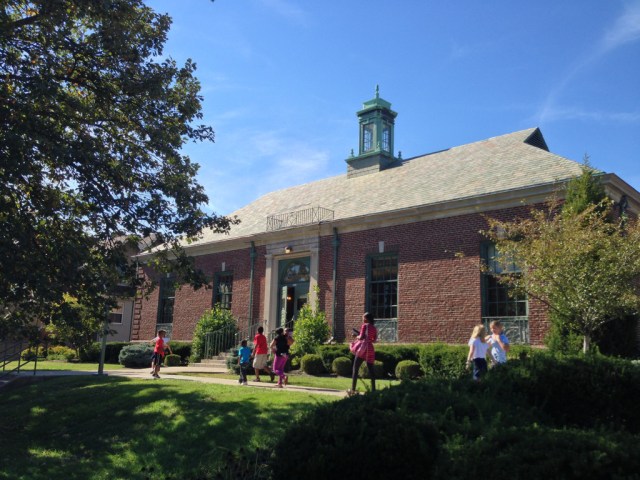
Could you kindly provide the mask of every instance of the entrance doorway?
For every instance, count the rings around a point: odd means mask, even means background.
[[[310,278],[310,257],[305,257],[301,258],[289,259],[279,261],[279,282],[278,289],[279,293],[278,304],[278,313],[277,326],[292,326],[300,310],[308,301]]]

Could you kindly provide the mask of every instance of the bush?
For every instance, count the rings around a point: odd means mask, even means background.
[[[437,456],[437,444],[438,434],[429,422],[398,415],[395,411],[367,402],[365,396],[320,406],[290,428],[274,449],[276,456],[273,466],[273,478],[309,478],[309,472],[313,473],[313,478],[390,478],[419,479],[428,478]]]
[[[164,361],[164,365],[170,367],[180,366],[181,364],[181,359],[180,355],[172,354],[170,354],[165,356]]]
[[[226,351],[233,347],[235,343],[235,333],[237,330],[237,323],[230,310],[221,308],[220,305],[216,305],[211,309],[206,311],[198,321],[194,331],[193,340],[191,346],[191,360],[194,364],[198,362],[204,357],[205,341],[205,334],[223,330],[228,330],[228,334],[224,335],[221,342],[217,347],[220,350],[211,353],[216,356],[219,352]]]
[[[149,367],[151,363],[151,358],[153,354],[153,347],[148,344],[132,344],[121,349],[119,356],[119,363],[128,368],[134,368]]]
[[[640,367],[628,361],[602,358],[561,358],[537,354],[525,360],[514,360],[489,371],[483,382],[474,382],[467,378],[455,380],[433,379],[403,383],[396,387],[323,405],[291,424],[274,449],[274,455],[270,462],[275,478],[302,476],[311,469],[317,478],[342,478],[356,476],[375,478],[425,478],[444,479],[480,476],[487,473],[487,458],[501,467],[490,470],[491,477],[498,480],[514,478],[637,478],[640,470],[640,412],[636,405],[640,392]]]
[[[32,361],[36,360],[36,356],[39,359],[44,359],[47,355],[46,349],[42,346],[32,347],[26,349],[21,352],[20,357],[23,361]]]
[[[339,376],[344,377],[351,377],[353,368],[353,362],[350,358],[346,357],[338,357],[333,360],[331,367],[331,371]]]
[[[181,364],[188,364],[191,353],[191,342],[185,342],[171,341],[169,345],[170,345],[172,353],[181,356]]]
[[[383,362],[386,376],[394,376],[395,374],[397,364],[401,361],[406,360],[412,360],[417,362],[419,359],[419,350],[422,345],[412,344],[406,345],[376,345],[375,349],[376,353],[376,360],[379,360]]]
[[[301,360],[301,368],[306,374],[311,375],[320,375],[326,372],[322,360],[320,356],[316,354],[305,354]]]
[[[319,309],[319,289],[316,285],[315,290],[315,305],[313,309],[308,302],[299,310],[297,318],[295,322],[294,336],[295,342],[290,349],[293,354],[303,355],[316,352],[316,347],[324,343],[329,338],[330,332],[330,328],[326,320],[326,314]]]
[[[430,378],[449,379],[455,379],[467,376],[466,364],[466,360],[468,353],[468,347],[464,346],[456,346],[439,343],[435,343],[421,346],[419,350],[419,364],[425,376]]]
[[[421,371],[419,363],[415,361],[411,360],[403,360],[398,363],[395,370],[395,375],[397,379],[404,380],[409,380],[417,378],[421,376]]]
[[[76,351],[66,346],[55,346],[50,348],[47,355],[47,359],[52,360],[63,360],[68,362],[77,359]]]
[[[345,357],[352,358],[349,350],[349,346],[345,344],[329,344],[327,345],[321,345],[316,348],[316,353],[320,355],[323,361],[325,367],[328,371],[332,369],[332,365],[334,360],[339,357]]]
[[[99,363],[100,359],[102,345],[101,342],[95,342],[79,349],[79,361],[86,363]],[[107,342],[105,350],[105,363],[110,364],[118,364],[120,352],[123,348],[133,344],[130,342]]]
[[[640,411],[637,407],[637,400],[640,396],[640,369],[629,361],[598,356],[584,357],[556,357],[548,355],[537,355],[522,361],[510,361],[496,370],[496,376],[490,374],[486,379],[496,388],[496,394],[506,398],[522,397],[529,407],[539,409],[549,416],[554,425],[564,425],[584,427],[594,427],[601,424],[616,425],[620,428],[636,433],[640,433]]]
[[[79,348],[79,361],[86,363],[98,363],[100,359],[101,347],[100,342],[94,342],[87,346]]]
[[[387,378],[385,374],[384,366],[382,362],[378,360],[374,360],[374,365],[375,379],[383,379]],[[358,374],[360,378],[370,378],[368,366],[364,361],[360,366]]]

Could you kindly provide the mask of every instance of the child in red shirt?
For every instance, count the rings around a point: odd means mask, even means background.
[[[164,338],[166,334],[166,330],[158,330],[158,336],[151,342],[155,342],[154,351],[152,358],[152,376],[155,378],[159,378],[159,373],[160,367],[163,362],[163,358],[165,353],[165,348],[168,348],[170,353],[172,354],[171,348],[167,342],[165,342]]]

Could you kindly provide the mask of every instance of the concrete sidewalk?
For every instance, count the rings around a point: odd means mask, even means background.
[[[104,375],[109,376],[142,379],[150,381],[193,381],[203,383],[234,385],[240,388],[256,388],[321,394],[345,397],[347,392],[332,389],[294,385],[289,385],[281,389],[276,388],[276,382],[263,381],[259,382],[248,380],[248,386],[240,385],[236,379],[216,378],[215,374],[228,374],[228,370],[214,367],[195,367],[162,367],[160,372],[161,376],[157,379],[151,376],[149,368],[133,369],[105,370]],[[14,378],[34,376],[43,377],[66,376],[97,376],[97,371],[51,370],[38,370],[35,374],[31,371],[18,373]],[[204,373],[211,374],[211,376],[190,376],[195,373]]]

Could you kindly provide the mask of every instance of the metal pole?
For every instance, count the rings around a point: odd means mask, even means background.
[[[337,228],[333,228],[334,236],[332,243],[333,249],[333,276],[332,283],[333,281],[332,298],[332,336],[335,340],[336,329],[335,328],[336,321],[335,314],[336,309],[337,281],[337,269],[338,249],[340,242],[337,231]]]
[[[104,367],[105,355],[106,349],[107,337],[109,330],[109,319],[108,314],[105,317],[103,327],[101,342],[101,349],[99,367],[98,371],[98,375],[104,375]]]

